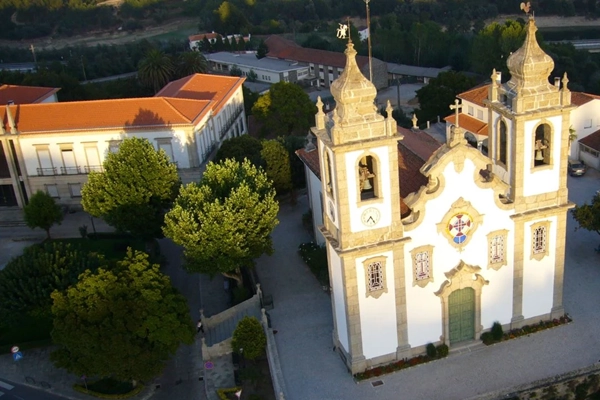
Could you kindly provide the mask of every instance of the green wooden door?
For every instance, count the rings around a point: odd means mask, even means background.
[[[475,304],[475,293],[473,288],[464,288],[466,289],[457,290],[451,293],[448,300],[450,341],[451,344],[462,341],[474,339]]]

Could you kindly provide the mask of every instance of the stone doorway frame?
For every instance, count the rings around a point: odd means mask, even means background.
[[[450,347],[449,320],[449,297],[452,292],[469,287],[474,289],[475,293],[475,319],[474,326],[475,330],[474,335],[475,339],[478,339],[483,329],[481,322],[481,295],[483,286],[489,284],[478,272],[482,270],[480,267],[468,265],[461,260],[458,265],[451,270],[445,273],[447,279],[440,285],[440,289],[434,294],[440,297],[442,309],[442,326],[443,334],[439,339]]]

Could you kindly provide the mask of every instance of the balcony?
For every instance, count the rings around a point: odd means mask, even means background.
[[[244,110],[243,106],[240,106],[234,113],[225,123],[222,128],[219,137],[221,141],[229,131],[233,125],[238,119],[243,112]]]
[[[53,167],[49,168],[37,168],[37,175],[40,176],[50,176],[57,175],[57,169],[56,167]]]
[[[79,166],[74,166],[76,167],[60,167],[61,173],[61,175],[72,175],[81,174],[81,170]]]
[[[86,165],[85,167],[84,165],[84,172],[85,174],[89,174],[91,171],[98,172],[103,172],[103,166],[101,165],[94,165],[90,166]]]

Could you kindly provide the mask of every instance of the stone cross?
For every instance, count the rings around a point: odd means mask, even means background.
[[[458,99],[456,99],[454,103],[454,105],[450,105],[449,107],[451,110],[455,110],[455,124],[458,128],[459,124],[459,116],[460,110],[463,106],[464,105],[460,104]]]

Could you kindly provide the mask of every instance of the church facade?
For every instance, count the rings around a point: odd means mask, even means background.
[[[387,119],[379,114],[374,104],[376,89],[357,68],[352,42],[347,43],[345,72],[330,86],[337,106],[330,114],[323,113],[320,100],[312,132],[317,139],[316,147],[299,151],[298,156],[306,163],[312,211],[323,210],[320,229],[327,249],[334,325],[333,342],[352,374],[379,365],[425,353],[427,343],[450,345],[450,351],[475,341],[497,321],[508,329],[564,315],[562,297],[567,210],[573,206],[568,200],[566,177],[571,104],[566,75],[558,87],[547,80],[555,64],[535,41],[536,22],[530,18],[525,44],[506,60],[512,77],[507,83],[499,83],[494,72],[485,105],[489,120],[489,157],[468,144],[459,125],[454,128],[445,144],[437,145],[423,132],[396,127],[389,104]]]

